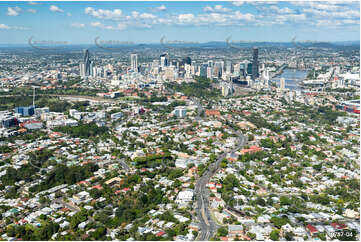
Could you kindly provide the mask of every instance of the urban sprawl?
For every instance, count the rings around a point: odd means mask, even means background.
[[[0,48],[0,235],[2,240],[179,240],[183,241],[204,240],[289,240],[359,240],[360,224],[360,96],[360,71],[359,46],[248,46],[235,48],[235,44],[226,46],[184,46],[173,44],[128,46],[111,49],[68,47],[52,50],[33,49],[29,47]]]

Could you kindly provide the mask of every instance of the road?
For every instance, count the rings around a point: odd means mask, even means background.
[[[71,210],[71,211],[78,212],[81,210],[76,206],[74,206],[66,202],[61,198],[58,199],[55,199],[54,202],[58,203]]]
[[[203,108],[200,103],[200,102],[197,98],[193,98],[191,99],[195,104],[196,106],[197,104],[197,116],[195,118],[198,122],[201,118],[200,116],[203,110]]]
[[[217,157],[216,162],[210,165],[209,167],[198,180],[195,187],[196,200],[197,206],[196,208],[197,218],[200,222],[200,232],[198,236],[198,240],[203,241],[207,241],[211,239],[214,235],[218,228],[218,226],[211,216],[209,208],[208,190],[206,186],[212,176],[217,172],[220,167],[220,163],[226,158],[227,154],[232,153],[238,150],[247,143],[247,138],[240,133],[238,133],[239,142],[235,147],[221,154]],[[199,114],[202,109],[200,104],[198,100],[194,100],[198,108],[198,115],[196,119],[199,120],[200,118]]]

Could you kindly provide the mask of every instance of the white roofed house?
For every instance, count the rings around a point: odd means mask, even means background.
[[[186,189],[186,190],[179,192],[175,202],[178,204],[186,205],[191,202],[192,202],[194,194],[193,190],[189,189]]]

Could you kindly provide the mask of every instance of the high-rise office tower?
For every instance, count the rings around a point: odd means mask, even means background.
[[[245,63],[241,63],[240,62],[239,67],[240,76],[245,77],[246,75],[246,70],[247,64]]]
[[[187,57],[183,59],[184,64],[192,65],[191,64],[192,62],[190,57]]]
[[[217,61],[216,63],[215,61],[214,68],[214,75],[219,78],[220,77],[222,76],[224,67],[224,62],[222,61]]]
[[[163,53],[165,54],[161,54],[160,57],[160,66],[163,68],[169,66],[169,57],[168,53]]]
[[[258,53],[258,48],[253,48],[253,53],[252,70],[252,79],[254,80],[259,77],[259,70]]]
[[[247,75],[250,75],[251,77],[252,73],[253,67],[252,69],[253,66],[251,62],[248,62],[247,65],[247,71],[246,69]]]
[[[79,66],[80,71],[80,75],[81,77],[85,77],[85,67],[84,63],[80,63]]]
[[[133,72],[138,72],[138,64],[137,60],[138,58],[137,54],[131,54],[130,58],[131,64],[131,70],[135,71]]]
[[[84,56],[83,63],[80,64],[80,75],[83,77],[90,76],[92,71],[92,64],[90,60],[90,55],[88,50],[87,48],[84,52]]]
[[[231,73],[232,67],[232,62],[230,61],[226,61],[226,73]]]
[[[212,77],[212,68],[211,67],[207,67],[207,78],[211,79]]]
[[[85,64],[84,68],[85,66],[84,73],[85,71],[85,76],[90,76],[91,74],[91,66],[90,55],[88,49],[86,49],[84,55],[84,66]]]
[[[207,71],[208,65],[206,64],[202,64],[200,67],[200,76],[203,77],[207,77]]]

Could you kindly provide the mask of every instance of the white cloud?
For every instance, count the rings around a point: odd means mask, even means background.
[[[49,8],[50,11],[55,12],[63,13],[65,11],[63,10],[57,6],[53,5],[52,4]]]
[[[238,6],[242,6],[244,4],[257,5],[272,4],[276,4],[279,2],[277,1],[268,0],[264,1],[237,1],[239,0],[232,2],[233,5]]]
[[[9,26],[4,24],[0,24],[0,29],[10,29],[10,27]]]
[[[108,29],[112,27],[110,26],[106,26],[103,24],[99,22],[93,22],[89,24],[93,27],[96,27],[104,29]]]
[[[232,13],[223,13],[213,12],[205,14],[196,15],[190,14],[182,14],[178,15],[175,19],[171,18],[168,22],[162,19],[157,21],[159,22],[171,25],[172,24],[182,25],[205,26],[211,25],[222,26],[236,26],[243,25],[245,21],[247,22],[255,20],[255,16],[250,13],[242,13],[239,11]]]
[[[233,16],[234,19],[241,20],[251,21],[255,19],[255,16],[254,15],[249,13],[243,14],[238,11],[236,11]]]
[[[38,5],[40,3],[38,2],[29,1],[28,4],[31,5]]]
[[[72,22],[71,27],[78,28],[84,28],[85,26],[85,24],[81,23],[73,23]]]
[[[204,10],[211,10],[207,13],[199,14],[190,13],[170,14],[165,17],[162,17],[156,14],[146,13],[142,13],[137,11],[133,11],[127,15],[123,13],[120,9],[95,9],[92,7],[85,8],[85,13],[98,19],[112,20],[119,23],[121,21],[126,26],[131,26],[137,28],[150,28],[156,25],[177,25],[200,26],[206,26],[211,24],[219,26],[231,26],[233,25],[238,26],[244,22],[255,20],[255,15],[250,13],[232,12],[231,10],[220,5],[216,5]],[[92,26],[105,29],[121,29],[121,26],[105,25],[95,21]]]
[[[145,19],[153,19],[157,18],[155,15],[147,13],[144,13],[142,14],[138,17]]]
[[[329,20],[323,19],[325,20],[317,20],[316,24],[314,25],[319,26],[332,26],[330,27],[338,26],[342,24],[341,21],[335,20]]]
[[[165,5],[161,5],[161,6],[155,8],[159,11],[166,11],[166,9],[167,9]]]
[[[131,13],[133,18],[137,18],[139,16],[139,12],[135,11],[131,11],[133,12]]]
[[[9,26],[5,24],[0,24],[0,30],[11,30],[9,29],[14,30],[30,30],[30,28],[22,26]]]
[[[265,1],[248,1],[245,3],[252,5],[259,5],[272,4],[276,4],[279,2],[275,1],[270,1],[272,0],[268,1],[269,0]]]
[[[310,7],[323,10],[328,10],[332,11],[339,10],[343,9],[345,6],[345,4],[348,5],[352,2],[342,1],[328,1],[323,2],[305,1],[292,1],[294,2],[289,2],[293,5],[297,6]]]
[[[123,18],[122,10],[119,9],[109,10],[100,9],[96,10],[95,9],[91,7],[87,7],[86,9],[85,7],[85,13],[94,17],[101,19],[114,19],[112,20],[120,19],[122,16]]]
[[[195,18],[196,17],[192,14],[181,14],[179,15],[178,16],[178,20],[182,23],[187,23],[192,22]]]
[[[355,8],[352,12],[346,11],[328,11],[311,7],[293,7],[295,6],[288,7],[277,5],[273,5],[275,1],[267,1],[262,3],[271,4],[271,5],[262,6],[258,4],[255,8],[259,11],[257,15],[248,11],[236,11],[226,8],[222,5],[208,5],[202,9],[207,12],[199,13],[192,13],[186,12],[175,14],[170,13],[165,16],[154,11],[153,13],[144,13],[136,11],[125,13],[120,9],[96,9],[92,7],[88,7],[84,9],[84,13],[97,19],[90,25],[93,27],[112,30],[121,30],[128,27],[141,28],[149,28],[162,25],[199,26],[239,26],[247,24],[249,26],[265,26],[295,23],[300,23],[310,25],[315,25],[317,21],[323,18],[329,18],[334,17],[352,19],[348,21],[339,20],[343,24],[352,24],[356,21],[350,17],[346,17],[346,15],[356,17],[360,16],[358,12]],[[99,22],[101,19],[115,21],[111,23]],[[303,11],[302,8],[313,9],[309,11]],[[241,6],[238,0],[235,4]],[[150,12],[156,8],[149,8]],[[320,8],[324,8],[324,6],[317,5]],[[321,17],[315,17],[317,13]],[[249,1],[244,4],[251,4]],[[318,23],[320,24],[325,23],[325,21]]]
[[[360,12],[355,10],[336,11],[328,11],[315,9],[311,8],[306,8],[308,9],[303,9],[303,12],[311,14],[316,17],[319,18],[325,17],[336,18],[347,18],[345,19],[352,18],[359,18],[360,14]]]
[[[279,7],[272,5],[274,6],[270,6],[270,9],[280,14],[290,14],[294,13],[294,10],[291,9],[287,7],[283,8],[279,8]]]
[[[7,15],[10,16],[18,16],[20,14],[21,10],[21,8],[16,6],[17,7],[8,7],[8,10]]]
[[[319,27],[324,27],[326,26],[332,28],[336,27],[340,27],[344,28],[346,24],[347,25],[358,25],[360,24],[359,20],[345,19],[346,20],[332,19],[319,19],[313,24]]]
[[[223,14],[217,13],[209,13],[211,14],[199,16],[199,18],[200,24],[205,25],[206,25],[214,23],[219,25],[223,25],[228,24],[227,18],[228,16]]]
[[[205,6],[203,9],[204,11],[209,12],[213,11],[213,8],[210,6]]]
[[[291,14],[287,15],[281,15],[277,17],[281,19],[281,20],[288,21],[295,21],[306,20],[306,18],[305,14]]]
[[[108,25],[104,25],[103,23],[97,22],[93,22],[89,24],[93,27],[104,29],[111,30],[123,30],[127,27],[126,24],[122,23],[117,24],[119,25],[114,26]]]
[[[157,7],[149,7],[148,9],[154,12],[160,12],[168,10],[167,9],[167,8],[164,4],[162,5],[161,5]]]
[[[359,23],[360,13],[360,8],[359,3],[355,4],[357,2],[339,1],[316,2],[312,1],[304,1],[302,2],[292,2],[292,5],[304,7],[300,9],[301,12],[306,14],[312,21],[310,24],[318,26],[338,26],[350,24]]]
[[[215,5],[214,7],[208,6],[204,7],[203,10],[207,12],[227,12],[231,11],[230,9],[226,8],[221,5]]]
[[[26,11],[34,14],[38,11],[34,9],[33,9],[29,9]]]
[[[244,4],[244,1],[235,1],[231,3],[236,6],[240,6]]]
[[[68,12],[67,15],[67,16],[71,17],[69,16],[72,16],[72,14]]]

